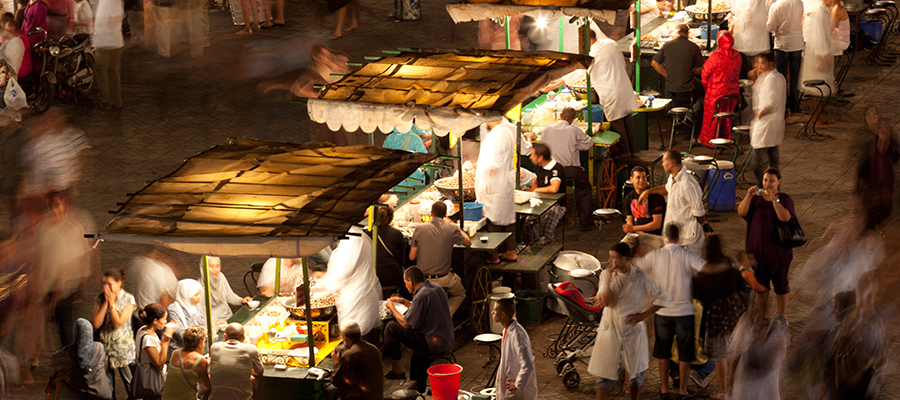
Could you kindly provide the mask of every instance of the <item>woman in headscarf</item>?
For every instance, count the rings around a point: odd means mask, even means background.
[[[54,373],[50,380],[55,380],[55,375],[59,373],[63,374],[64,378],[59,384],[59,399],[112,399],[112,393],[106,367],[106,354],[103,343],[93,341],[93,326],[87,319],[79,318],[75,323],[74,334],[75,340],[74,344],[64,347],[51,356],[51,367]]]
[[[234,292],[226,278],[221,272],[221,260],[217,257],[208,257],[209,275],[209,285],[211,305],[212,313],[211,311],[212,320],[221,322],[230,318],[233,314],[232,310],[230,306],[239,306],[243,304],[247,304],[251,300],[251,297],[240,297]],[[201,277],[203,273],[203,265],[202,260],[200,261]]]
[[[171,349],[183,349],[182,333],[185,328],[196,325],[199,326],[206,326],[205,311],[203,308],[198,306],[201,300],[202,292],[202,286],[198,281],[191,279],[185,279],[178,282],[175,301],[167,307],[168,315],[168,321],[177,323],[178,325],[175,329]]]
[[[719,112],[734,111],[738,103],[738,99],[720,99],[725,96],[740,96],[739,76],[742,62],[740,53],[733,48],[734,40],[730,32],[719,32],[718,41],[718,49],[713,52],[704,64],[702,72],[702,80],[705,90],[703,122],[699,143],[711,148],[710,140],[716,138],[731,138],[731,123],[726,120],[722,122],[721,130],[717,132],[717,121],[713,117],[716,112],[716,104],[719,103]]]

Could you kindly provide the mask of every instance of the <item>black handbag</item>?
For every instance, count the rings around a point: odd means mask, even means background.
[[[165,383],[165,377],[162,372],[150,364],[141,362],[141,353],[143,353],[143,340],[148,334],[144,333],[139,342],[140,346],[137,350],[138,351],[136,367],[133,373],[130,390],[128,393],[130,397],[137,398],[157,398],[161,396]]]
[[[791,219],[786,222],[776,219],[776,230],[777,238],[780,244],[785,247],[792,248],[799,247],[807,243],[807,238],[796,216],[792,215]]]

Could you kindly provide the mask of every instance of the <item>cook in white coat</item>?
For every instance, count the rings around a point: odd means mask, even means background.
[[[766,52],[768,52],[770,47],[769,42],[770,35],[766,27],[767,19],[767,4],[766,0],[737,0],[732,12],[733,25],[734,49],[747,56],[752,56]]]
[[[757,55],[754,59],[758,76],[753,86],[753,115],[750,126],[750,133],[751,145],[754,157],[754,173],[761,186],[763,172],[768,168],[780,169],[780,146],[784,138],[785,125],[786,83],[785,76],[775,71],[774,56],[771,52]]]
[[[538,399],[538,392],[534,359],[530,338],[524,328],[514,319],[516,307],[513,299],[500,299],[495,304],[492,314],[493,321],[501,324],[504,328],[501,350],[501,356],[498,367],[495,384],[495,392],[498,400],[514,399],[519,400],[527,400]]]
[[[323,285],[327,292],[337,292],[339,299],[337,305],[338,319],[342,321],[353,320],[358,323],[364,340],[371,343],[377,339],[377,327],[381,325],[379,306],[381,302],[381,289],[373,264],[373,240],[359,228],[354,226],[350,229],[350,233],[359,236],[351,236],[339,242],[337,248],[333,251],[329,260],[327,273],[317,281],[317,285]]]
[[[475,189],[478,202],[483,204],[483,214],[487,219],[487,227],[489,232],[513,232],[515,221],[515,206],[514,197],[516,173],[515,166],[516,126],[504,119],[499,122],[492,122],[486,124],[490,131],[486,136],[482,135],[480,149],[475,176]],[[506,251],[501,257],[511,261],[517,258],[515,250],[515,234],[500,247]],[[488,258],[487,263],[498,263],[500,259],[496,252],[491,252]]]
[[[591,29],[590,39],[591,43],[590,55],[594,60],[590,68],[591,86],[598,95],[599,102],[603,109],[605,117],[610,123],[610,130],[620,134],[620,140],[617,144],[620,154],[624,156],[628,156],[634,153],[634,132],[632,114],[639,106],[633,89],[634,87],[628,75],[625,60],[615,41],[608,38],[598,29]]]
[[[603,303],[604,310],[597,332],[595,344],[587,371],[598,377],[596,386],[598,400],[606,400],[609,390],[619,378],[619,368],[624,368],[631,380],[631,391],[636,394],[643,383],[643,373],[648,369],[649,361],[648,339],[644,320],[669,303],[664,291],[645,273],[631,265],[631,250],[626,243],[618,243],[609,252],[610,267],[602,272],[599,279],[599,291],[594,300]]]

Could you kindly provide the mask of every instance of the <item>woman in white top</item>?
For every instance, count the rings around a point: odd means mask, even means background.
[[[167,312],[159,303],[150,303],[138,314],[144,324],[136,333],[135,342],[139,349],[137,359],[137,364],[149,364],[153,368],[143,368],[139,365],[134,374],[155,373],[165,375],[164,369],[168,354],[168,348],[173,336],[173,328],[166,325]],[[161,339],[157,336],[156,331],[166,328]],[[144,397],[143,400],[149,400],[160,399],[162,388],[161,386],[159,396],[154,398]],[[144,381],[151,379],[158,379],[158,377],[144,377]]]
[[[178,282],[175,301],[168,306],[168,320],[177,323],[175,330],[174,339],[172,345],[173,349],[180,349],[184,347],[181,335],[184,328],[196,325],[201,326],[206,326],[205,312],[204,308],[199,306],[202,295],[202,286],[198,281],[191,279],[186,279]]]
[[[213,321],[217,321],[217,325],[222,323],[233,315],[232,310],[230,306],[239,306],[243,304],[247,304],[251,300],[251,297],[240,297],[234,292],[227,279],[221,272],[221,261],[219,257],[208,257],[209,279],[209,286],[211,306],[212,310],[211,315]],[[200,266],[202,276],[203,264],[201,259]],[[205,300],[204,296],[201,301]]]
[[[842,1],[834,0],[824,0],[826,7],[831,8],[831,30],[832,46],[835,56],[841,56],[845,50],[849,47],[850,41],[850,29],[849,16],[844,6]]]

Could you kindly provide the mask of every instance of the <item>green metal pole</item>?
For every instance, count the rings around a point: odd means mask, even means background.
[[[307,272],[307,258],[305,257],[301,259],[301,263],[303,270],[302,277],[303,275],[304,295],[306,311],[305,315],[308,329],[308,340],[309,354],[310,358],[307,366],[312,367],[316,366],[315,351],[314,349],[315,345],[313,331],[313,327],[311,315],[311,306],[309,278]],[[326,336],[326,341],[329,339]]]
[[[637,0],[635,4],[636,9],[635,26],[635,38],[637,45],[636,45],[634,65],[635,69],[635,92],[640,93],[640,66],[641,48],[640,44],[641,32],[641,0]]]
[[[203,270],[203,283],[205,290],[205,297],[206,305],[205,310],[207,330],[207,348],[211,347],[214,340],[213,332],[213,324],[211,312],[211,299],[210,288],[208,255],[202,256]]]
[[[377,262],[378,240],[379,211],[381,209],[376,207],[371,207],[372,217],[372,229],[373,251],[373,258],[372,256],[373,263],[373,267],[377,272]]]
[[[509,27],[510,23],[510,19],[509,15],[502,18],[504,18],[505,36],[505,48],[506,50],[510,50],[511,42],[510,35],[510,31]]]
[[[465,212],[464,205],[463,194],[464,196],[463,183],[463,174],[462,167],[463,169],[462,152],[462,137],[456,139],[458,162],[458,170],[459,192],[459,197],[458,201],[460,209],[460,213],[459,224],[461,229],[464,229]]]
[[[564,21],[562,17],[561,16],[558,20],[559,24],[558,39],[559,45],[559,52],[564,52],[563,40],[564,28]]]
[[[276,258],[275,279],[275,283],[273,297],[275,297],[279,296],[280,292],[280,272],[282,264],[282,259],[279,257],[280,258]]]

